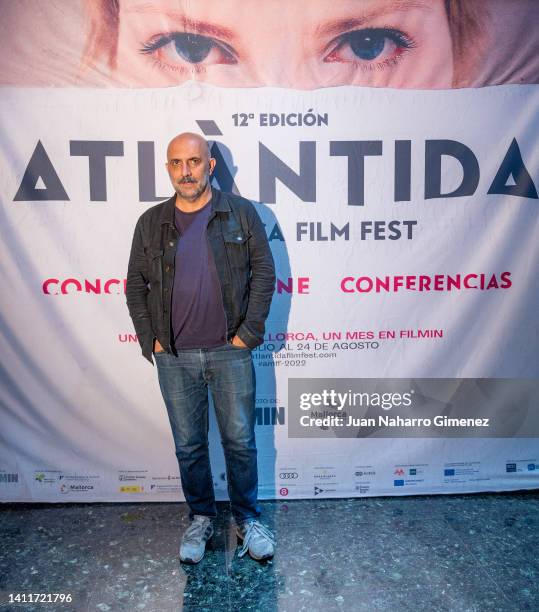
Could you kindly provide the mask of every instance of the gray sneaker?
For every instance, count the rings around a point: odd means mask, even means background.
[[[185,563],[195,564],[201,561],[204,555],[207,541],[213,536],[213,522],[211,518],[203,515],[195,515],[190,525],[183,534],[180,547],[180,560]]]
[[[262,523],[255,519],[249,519],[237,526],[237,535],[243,542],[239,552],[239,557],[243,557],[248,552],[253,559],[260,561],[268,559],[274,556],[274,550],[275,542],[273,534]]]

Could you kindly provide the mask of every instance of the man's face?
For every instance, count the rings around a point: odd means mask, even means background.
[[[171,182],[177,194],[183,199],[189,201],[195,201],[208,187],[210,175],[215,163],[209,156],[205,143],[201,140],[189,137],[184,137],[175,140],[170,144],[167,153],[167,168]]]

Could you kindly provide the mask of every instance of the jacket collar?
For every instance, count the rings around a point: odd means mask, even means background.
[[[211,217],[217,212],[228,212],[232,210],[226,197],[224,197],[221,191],[213,187],[212,186],[211,211]],[[175,209],[176,193],[172,197],[164,202],[161,210],[160,219],[160,224],[166,224],[175,225]]]

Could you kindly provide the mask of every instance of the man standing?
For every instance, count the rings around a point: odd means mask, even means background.
[[[184,495],[189,506],[191,523],[183,535],[180,547],[180,560],[197,564],[204,555],[206,543],[212,535],[216,510],[208,450],[208,390],[212,395],[226,461],[228,491],[239,537],[243,542],[240,557],[247,552],[256,560],[273,557],[274,541],[271,532],[259,521],[257,464],[254,432],[255,418],[255,380],[251,350],[263,342],[265,320],[268,314],[275,282],[274,264],[263,225],[253,205],[248,200],[210,187],[210,178],[216,162],[210,155],[208,143],[198,134],[182,133],[168,144],[166,165],[175,193],[172,198],[147,210],[138,220],[134,234],[127,277],[127,303],[144,356],[152,363],[152,352],[157,366],[159,382],[171,425]]]

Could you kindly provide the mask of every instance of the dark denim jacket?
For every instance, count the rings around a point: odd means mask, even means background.
[[[212,209],[207,228],[208,238],[214,257],[221,288],[227,324],[227,340],[237,334],[251,350],[263,342],[265,324],[274,290],[275,278],[274,262],[263,225],[252,203],[244,198],[213,189]],[[171,304],[176,246],[179,236],[174,224],[175,201],[174,197],[149,209],[140,216],[135,228],[128,268],[126,290],[127,305],[144,355],[152,363],[153,342],[156,337],[165,350],[171,351]]]

